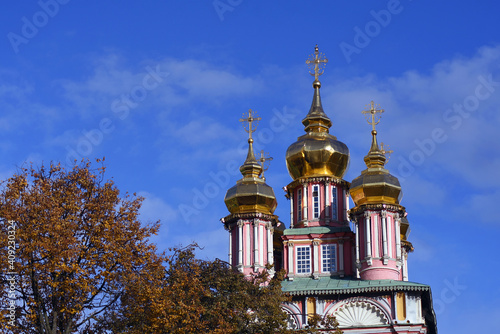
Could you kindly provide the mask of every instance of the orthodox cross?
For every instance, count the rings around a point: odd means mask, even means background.
[[[306,64],[312,69],[314,69],[314,73],[310,71],[310,74],[314,76],[315,77],[315,81],[318,81],[318,77],[324,73],[324,69],[325,65],[328,61],[328,60],[324,55],[323,53],[319,53],[318,48],[316,44],[314,55],[311,55],[307,61],[306,59]]]
[[[384,112],[384,110],[382,109],[376,109],[377,106],[379,106],[379,105],[375,105],[373,101],[371,101],[370,108],[369,110],[363,110],[362,113],[366,115],[367,121],[368,123],[372,125],[372,130],[375,131],[375,125],[377,125],[380,121],[381,116],[379,115],[377,116],[376,114],[380,114]],[[369,120],[370,116],[367,115],[371,113],[371,121]]]
[[[387,145],[384,146],[384,143],[381,143],[381,148],[380,150],[383,155],[386,156],[387,160],[389,160],[390,156],[394,151],[389,149],[389,146]]]
[[[270,154],[265,154],[263,150],[261,150],[261,155],[259,161],[260,162],[262,167],[261,178],[265,180],[264,176],[264,172],[268,170],[269,166],[270,163],[268,163],[274,159],[268,155]],[[265,163],[268,162],[267,165],[267,167],[265,167]]]
[[[255,132],[255,129],[257,125],[257,122],[261,120],[261,118],[259,117],[253,117],[256,116],[255,112],[250,109],[249,109],[248,113],[248,117],[240,119],[239,121],[242,122],[248,122],[248,130],[245,126],[245,124],[243,125],[245,129],[245,131],[249,133],[249,139],[252,139],[252,133]],[[252,129],[253,122],[256,122],[254,129],[253,127]],[[243,116],[245,117],[246,115],[244,112]]]

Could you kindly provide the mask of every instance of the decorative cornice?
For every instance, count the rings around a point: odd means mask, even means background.
[[[355,217],[362,214],[366,211],[385,211],[385,212],[389,211],[399,215],[404,216],[405,211],[405,207],[401,206],[402,205],[386,204],[364,204],[353,208],[349,210],[348,215],[350,216],[351,220],[355,220]]]
[[[333,289],[329,289],[315,290],[316,289],[306,290],[287,291],[284,293],[294,296],[303,296],[326,295],[355,295],[361,293],[384,292],[391,292],[414,291],[416,292],[421,291],[430,291],[430,286],[416,286],[396,285],[393,286],[376,286],[356,288]]]
[[[350,185],[350,183],[342,179],[337,178],[333,177],[323,176],[320,176],[316,177],[303,177],[295,180],[286,186],[287,191],[288,193],[293,192],[294,189],[298,186],[307,184],[312,183],[320,183],[320,182],[336,184],[336,185],[340,185],[345,188],[348,189]]]
[[[247,220],[252,221],[250,220],[258,219],[262,221],[267,221],[271,222],[275,227],[279,222],[278,216],[274,215],[265,214],[265,213],[256,212],[254,213],[237,213],[231,214],[221,219],[221,222],[225,225],[233,224],[234,223],[239,220]]]

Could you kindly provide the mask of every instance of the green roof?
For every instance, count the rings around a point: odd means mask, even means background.
[[[282,291],[294,295],[315,295],[338,294],[353,294],[367,292],[405,291],[426,291],[430,290],[430,286],[422,284],[404,281],[388,280],[364,280],[349,278],[320,277],[316,279],[309,277],[296,277],[292,280],[286,280],[282,281]]]
[[[317,226],[313,227],[309,227],[293,228],[284,230],[284,235],[297,235],[318,234],[324,234],[342,232],[352,232],[350,228],[347,226],[342,227],[320,226]]]

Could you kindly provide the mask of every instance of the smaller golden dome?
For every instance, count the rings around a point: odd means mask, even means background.
[[[225,197],[225,203],[228,209],[231,214],[242,213],[262,213],[272,215],[277,206],[277,202],[272,188],[266,184],[263,175],[263,168],[255,158],[253,147],[253,140],[251,136],[252,132],[252,122],[261,118],[252,118],[252,112],[250,109],[248,118],[243,120],[249,122],[250,126],[248,131],[249,135],[248,141],[249,145],[247,157],[244,163],[240,168],[243,178],[237,181],[237,184],[228,190]]]
[[[392,204],[399,205],[402,195],[401,187],[398,179],[392,175],[384,167],[386,160],[385,152],[379,148],[376,136],[378,131],[372,130],[372,144],[369,153],[364,159],[367,166],[366,170],[362,171],[361,175],[354,179],[351,184],[350,190],[350,194],[356,206],[367,204]]]

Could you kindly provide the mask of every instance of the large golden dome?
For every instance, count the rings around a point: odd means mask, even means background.
[[[342,178],[347,169],[349,162],[349,150],[345,144],[337,140],[335,136],[328,133],[332,123],[328,116],[324,113],[321,101],[320,92],[321,83],[318,79],[319,75],[323,74],[323,67],[328,61],[318,50],[318,46],[316,45],[314,54],[305,62],[315,71],[309,73],[315,77],[313,84],[314,92],[312,104],[309,112],[302,122],[305,127],[306,134],[298,138],[296,142],[290,145],[286,153],[286,161],[288,170],[291,177],[295,180],[302,177],[319,176],[326,176]]]
[[[398,179],[392,175],[384,167],[386,160],[385,152],[379,148],[376,137],[377,131],[373,129],[372,134],[372,144],[369,153],[364,159],[367,166],[366,170],[362,171],[361,175],[354,179],[351,184],[350,190],[350,194],[356,206],[367,204],[390,204],[399,205],[402,195],[401,187]]]
[[[318,176],[330,176],[342,178],[346,171],[349,163],[349,150],[345,144],[337,140],[337,138],[329,133],[329,129],[332,123],[328,116],[324,113],[319,92],[321,85],[319,81],[315,80],[313,84],[314,90],[314,95],[311,107],[309,113],[302,122],[305,127],[306,134],[298,138],[296,142],[289,146],[286,153],[286,161],[288,170],[290,175],[294,180],[301,177]]]
[[[249,132],[250,136],[248,140],[249,145],[247,157],[244,163],[240,168],[243,178],[237,181],[237,184],[228,190],[225,197],[225,203],[228,209],[231,214],[244,213],[260,213],[272,215],[277,206],[276,198],[273,189],[265,183],[265,179],[262,176],[263,168],[255,158],[253,147],[253,140],[251,136],[252,132],[251,122],[261,118],[253,118],[251,109],[247,120],[250,124]]]

